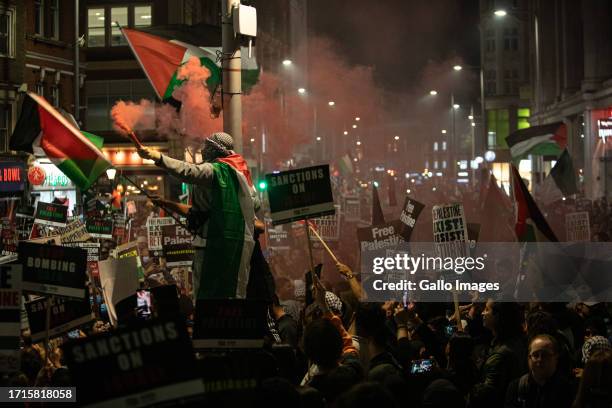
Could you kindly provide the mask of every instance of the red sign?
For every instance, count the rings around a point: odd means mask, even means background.
[[[28,171],[28,181],[33,185],[41,185],[45,182],[46,174],[43,168],[36,166],[32,166]]]

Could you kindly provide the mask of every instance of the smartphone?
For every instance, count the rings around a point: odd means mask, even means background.
[[[416,360],[412,361],[411,366],[410,373],[413,374],[420,374],[427,373],[431,371],[433,367],[433,360],[431,359],[423,359],[419,360]]]
[[[147,290],[137,290],[136,293],[136,316],[141,319],[148,320],[151,316],[151,293]]]
[[[456,334],[457,328],[457,327],[453,325],[450,325],[445,327],[445,332],[446,336],[450,338],[455,332]]]

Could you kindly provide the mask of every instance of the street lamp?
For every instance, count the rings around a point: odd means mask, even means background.
[[[499,9],[494,11],[494,15],[498,17],[503,17],[507,15],[507,14],[506,10],[502,9]]]
[[[355,117],[355,121],[360,121],[360,117]]]
[[[394,136],[394,140],[398,141],[400,139],[399,136],[395,135],[397,136]]]
[[[356,123],[355,125],[354,123],[352,126],[353,129],[356,129],[357,127]]]
[[[348,131],[344,131],[343,133],[344,135],[348,135]]]
[[[292,61],[290,59],[286,59],[282,61],[282,64],[287,67],[291,65],[292,65]]]
[[[117,170],[114,168],[109,168],[106,170],[106,174],[109,180],[114,180],[116,175]]]
[[[460,105],[455,103],[454,105],[453,103],[453,107],[455,110],[460,108]]]
[[[430,95],[434,96],[438,94],[439,93],[435,90],[432,90],[428,93],[430,93]]]
[[[446,134],[447,132],[447,130],[446,129],[442,129],[441,132],[442,134]]]
[[[304,94],[306,91],[306,89],[304,88],[298,88],[298,93],[300,94]]]
[[[329,101],[328,104],[330,106],[334,106],[335,104],[335,102],[333,101]]]
[[[458,65],[454,65],[453,68],[456,71],[460,71],[464,68],[462,66],[457,64]]]

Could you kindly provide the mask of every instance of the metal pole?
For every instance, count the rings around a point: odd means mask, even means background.
[[[457,168],[456,163],[456,156],[455,125],[455,110],[454,106],[455,104],[454,97],[454,93],[451,93],[451,113],[452,117],[451,132],[451,138],[450,147],[451,151],[450,153],[451,159],[450,168],[452,172],[451,174],[453,178],[456,178],[456,172]]]
[[[480,91],[481,107],[480,105],[481,113],[481,117],[482,137],[481,142],[484,143],[484,146],[487,146],[487,122],[486,113],[485,98],[484,75],[484,70],[481,62],[480,73]]]
[[[74,115],[75,119],[78,123],[80,119],[80,75],[79,54],[80,50],[79,39],[79,0],[75,0],[75,17],[74,21],[75,25],[74,48]]]
[[[241,126],[242,120],[241,91],[241,55],[239,38],[235,35],[233,25],[233,8],[240,6],[240,0],[221,0],[222,6],[222,48],[223,56],[222,60],[223,82],[223,97],[224,121],[223,128],[225,132],[230,134],[234,140],[234,150],[239,153],[242,153],[242,130]]]

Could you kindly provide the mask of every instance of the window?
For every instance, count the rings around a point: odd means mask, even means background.
[[[436,159],[433,164],[434,164],[434,169],[438,169],[438,162]]]
[[[513,69],[509,70],[504,70],[504,93],[508,95],[515,95],[519,93],[519,77],[517,69]]]
[[[433,145],[433,151],[438,151],[438,142],[434,142]]]
[[[49,26],[47,34],[52,39],[59,40],[59,11],[60,13],[59,4],[59,0],[50,0],[50,11]]]
[[[507,144],[505,139],[509,134],[509,113],[508,109],[499,109],[495,110],[487,110],[487,123],[488,147],[489,149],[502,148],[507,148]]]
[[[492,29],[487,29],[485,32],[485,52],[488,53],[494,53],[496,49],[495,35],[495,31]]]
[[[134,6],[134,27],[144,27],[151,26],[152,17],[152,13],[151,6]]]
[[[14,41],[15,37],[14,16],[14,9],[9,9],[0,11],[0,55],[3,56],[14,57]]]
[[[446,169],[447,167],[447,161],[445,160],[443,161],[442,162],[442,169]]]
[[[119,27],[114,23],[117,22],[121,26],[128,27],[128,7],[112,7],[111,10],[111,46],[118,46],[127,45],[127,41],[122,34]]]
[[[442,143],[442,150],[445,151],[446,151],[447,147],[447,144],[444,140]]]
[[[503,32],[504,36],[504,51],[518,51],[518,28],[505,28]]]
[[[59,108],[60,106],[60,93],[59,86],[55,85],[51,87],[51,101],[54,107]]]
[[[36,94],[37,94],[44,97],[44,84],[41,82],[37,82],[35,86],[35,90]]]
[[[8,103],[0,110],[0,151],[7,151],[8,147],[9,137],[12,131],[11,120],[12,114],[12,104]]]
[[[44,35],[44,21],[45,13],[44,11],[45,7],[44,0],[34,0],[34,18],[35,34],[42,36]]]
[[[105,46],[105,10],[102,8],[98,8],[96,9],[88,9],[88,24],[87,35],[88,39],[87,43],[88,47],[101,47]]]
[[[530,113],[530,109],[528,108],[520,108],[518,109],[517,110],[517,129],[524,129],[530,127],[529,119]]]
[[[485,83],[485,94],[488,95],[494,95],[497,93],[496,86],[496,70],[486,70],[485,73],[485,79],[484,77]]]

